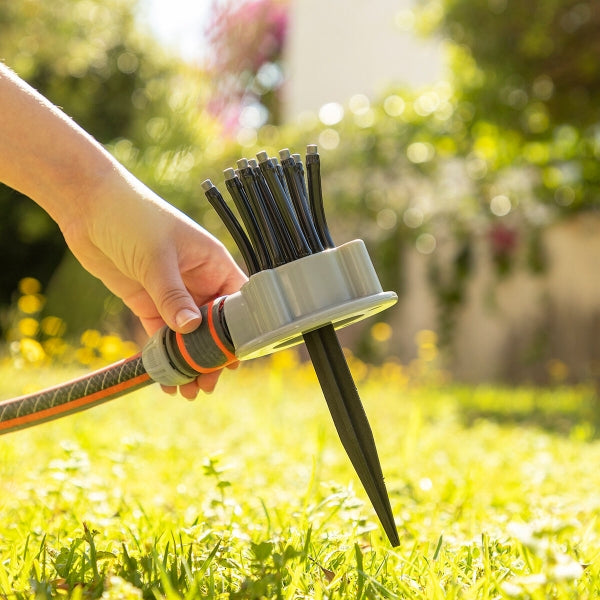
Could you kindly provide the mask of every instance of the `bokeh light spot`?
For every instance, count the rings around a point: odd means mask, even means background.
[[[397,215],[395,211],[389,208],[384,208],[378,212],[376,219],[377,224],[381,229],[386,230],[391,230],[396,226],[397,222]]]
[[[434,112],[438,107],[440,103],[440,100],[438,96],[435,92],[429,92],[424,94],[423,94],[416,99],[413,106],[416,113],[420,116],[427,116]]]
[[[332,150],[338,147],[340,140],[339,134],[336,130],[332,129],[324,129],[319,136],[319,146],[320,146],[327,150]]]
[[[26,295],[39,293],[41,289],[41,283],[36,279],[32,277],[25,277],[19,281],[19,285],[18,286],[20,293]]]
[[[18,325],[19,332],[24,336],[29,337],[34,337],[37,333],[39,329],[39,324],[37,320],[31,317],[27,317],[19,320]]]
[[[22,296],[17,300],[17,305],[20,311],[26,314],[33,314],[39,312],[42,308],[44,303],[43,299],[40,295],[34,294],[29,294]]]
[[[418,236],[415,242],[415,246],[418,252],[425,255],[429,255],[435,251],[437,245],[436,238],[432,234],[428,233],[423,233]]]
[[[373,339],[378,342],[383,343],[390,340],[392,336],[393,332],[392,328],[388,323],[384,322],[377,322],[371,327],[370,332]]]
[[[510,200],[507,196],[503,195],[496,195],[491,199],[490,204],[490,209],[493,214],[497,216],[504,216],[508,214],[512,209],[512,205]]]
[[[433,159],[435,152],[434,148],[431,144],[422,142],[414,142],[408,146],[406,151],[408,159],[415,164],[425,163]]]
[[[349,108],[353,114],[358,115],[366,113],[370,108],[370,103],[369,99],[366,95],[362,94],[356,94],[350,98],[349,103]]]
[[[384,110],[389,116],[396,117],[400,116],[404,112],[406,105],[405,101],[399,96],[394,94],[385,98],[383,105]]]
[[[256,129],[248,127],[244,127],[239,130],[236,137],[237,142],[243,147],[252,147],[256,145],[257,139],[257,133]]]
[[[342,105],[336,102],[331,102],[323,105],[319,110],[319,118],[323,124],[330,126],[339,123],[343,119],[344,115],[344,109]]]
[[[406,226],[410,228],[418,228],[423,224],[424,220],[424,215],[422,210],[415,207],[413,207],[406,210],[403,215],[403,220]]]

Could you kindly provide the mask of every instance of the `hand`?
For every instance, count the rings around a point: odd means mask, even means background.
[[[152,192],[125,169],[95,140],[58,109],[0,62],[0,181],[27,195],[44,208],[59,225],[71,250],[86,269],[96,276],[138,316],[149,335],[166,323],[172,329],[184,333],[192,332],[200,323],[199,306],[219,296],[237,291],[245,280],[245,276],[218,240]],[[200,389],[210,393],[216,384],[219,373],[199,376],[196,381],[180,387],[185,398],[194,399]]]
[[[166,323],[171,329],[184,333],[192,332],[200,323],[201,318],[198,307],[219,296],[236,292],[247,279],[222,244],[205,230],[157,196],[123,169],[117,167],[91,191],[78,218],[64,224],[59,223],[68,245],[76,257],[87,270],[97,277],[139,317],[149,336]],[[220,372],[200,376],[193,382],[180,387],[181,394],[188,399],[196,398],[199,390],[211,392],[216,385]],[[177,389],[164,386],[165,391],[174,393]]]

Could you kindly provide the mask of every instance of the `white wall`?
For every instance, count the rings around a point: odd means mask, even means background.
[[[439,43],[430,39],[417,38],[415,34],[398,26],[396,16],[414,5],[411,0],[292,0],[290,26],[285,59],[287,79],[285,93],[286,115],[291,118],[306,110],[315,111],[325,103],[333,101],[344,103],[358,92],[374,98],[391,84],[406,83],[416,86],[436,82],[442,71]]]
[[[582,214],[551,226],[542,234],[542,245],[547,267],[541,274],[533,274],[523,263],[503,278],[498,279],[484,238],[476,243],[474,267],[467,286],[465,302],[458,311],[454,334],[454,343],[448,357],[448,365],[455,379],[472,382],[491,381],[520,381],[543,382],[552,380],[557,362],[566,378],[579,381],[600,377],[600,215]],[[409,250],[404,261],[405,290],[393,314],[394,339],[391,348],[407,364],[416,356],[415,334],[422,329],[436,329],[438,312],[435,297],[428,283],[427,272],[429,257],[421,255],[415,250]]]

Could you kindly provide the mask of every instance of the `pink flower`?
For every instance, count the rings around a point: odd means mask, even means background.
[[[501,258],[510,256],[515,251],[518,244],[518,233],[515,229],[500,223],[494,223],[488,231],[488,237],[494,258]]]

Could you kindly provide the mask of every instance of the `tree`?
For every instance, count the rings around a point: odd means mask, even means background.
[[[524,3],[513,0],[442,0],[439,10],[429,10],[435,3],[425,1],[425,14],[438,16],[429,25],[449,38],[452,77],[462,104],[469,107],[472,117],[468,133],[471,139],[470,150],[475,149],[485,135],[490,147],[494,143],[507,149],[502,158],[496,154],[492,167],[495,172],[507,165],[524,165],[532,168],[538,180],[535,194],[556,212],[596,209],[599,204],[600,173],[598,135],[600,124],[597,107],[600,100],[600,38],[598,34],[600,23],[600,0],[534,0]]]
[[[520,127],[526,135],[541,134],[553,125],[564,123],[580,128],[592,126],[598,122],[597,106],[600,99],[600,40],[598,33],[600,25],[600,2],[596,0],[535,0],[525,3],[512,0],[444,0],[437,29],[453,42],[456,60],[453,64],[453,74],[467,99],[475,105],[478,115],[507,128]],[[465,69],[462,61],[472,61],[474,68]]]

